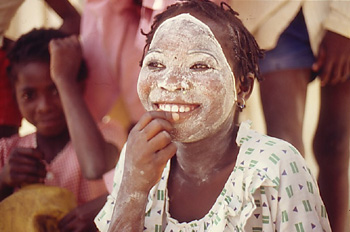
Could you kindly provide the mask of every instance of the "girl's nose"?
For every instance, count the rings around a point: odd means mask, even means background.
[[[179,72],[170,71],[164,75],[163,78],[159,79],[157,82],[158,87],[165,90],[173,92],[175,91],[179,91],[188,90],[191,86],[189,78],[184,74]]]
[[[42,95],[38,98],[38,102],[37,109],[39,112],[46,112],[50,110],[52,106],[52,102],[50,100],[50,96]]]

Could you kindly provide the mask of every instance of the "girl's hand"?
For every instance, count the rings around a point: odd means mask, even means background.
[[[163,170],[166,164],[175,154],[177,149],[175,144],[172,141],[171,132],[172,134],[173,128],[171,122],[174,121],[171,113],[165,112],[158,112],[152,111],[144,114],[139,121],[130,132],[127,143],[125,162],[125,167],[123,177],[123,182],[128,185],[129,191],[148,194],[149,190],[160,180]]]
[[[1,177],[2,183],[8,186],[17,187],[21,186],[22,184],[39,183],[43,183],[45,179],[46,174],[46,170],[43,160],[42,162],[43,154],[36,149],[30,148],[16,147],[12,152],[7,163],[3,168],[1,173]]]
[[[51,60],[50,66],[51,76],[52,79],[57,86],[60,82],[69,83],[69,85],[77,85],[77,77],[82,60],[82,51],[78,37],[75,35],[60,39],[54,39],[50,41],[49,48]]]

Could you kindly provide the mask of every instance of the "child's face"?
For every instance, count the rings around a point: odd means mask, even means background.
[[[24,118],[35,126],[39,134],[47,136],[54,136],[59,134],[66,130],[66,123],[60,99],[56,88],[50,76],[49,64],[42,62],[31,62],[18,68],[18,73],[17,80],[15,83],[15,93],[19,108]]]
[[[147,111],[156,110],[160,110],[174,112],[178,112],[181,119],[174,124],[176,130],[175,139],[182,142],[193,142],[207,137],[218,131],[225,121],[229,120],[233,123],[233,114],[236,95],[235,83],[233,74],[220,45],[213,33],[207,25],[192,16],[188,14],[181,14],[162,23],[157,30],[150,45],[150,48],[144,59],[138,82],[138,93],[141,101]]]

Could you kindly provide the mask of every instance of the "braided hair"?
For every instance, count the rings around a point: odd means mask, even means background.
[[[63,38],[68,36],[68,35],[56,29],[34,29],[29,32],[21,36],[14,44],[9,52],[7,56],[10,64],[7,68],[7,72],[11,82],[13,84],[16,82],[18,73],[18,67],[32,62],[42,62],[50,64],[49,42],[53,39]],[[80,81],[86,79],[87,75],[87,68],[85,62],[82,62],[81,66],[79,71],[77,80]]]
[[[258,63],[259,59],[263,57],[263,50],[260,49],[254,38],[246,28],[238,17],[238,13],[233,10],[230,6],[223,2],[220,5],[220,6],[208,0],[183,0],[169,6],[165,11],[155,16],[150,32],[146,33],[142,31],[140,32],[146,36],[146,44],[144,48],[142,59],[140,62],[141,67],[146,52],[149,48],[155,32],[162,22],[169,18],[185,12],[192,12],[210,19],[217,24],[219,24],[227,33],[227,39],[225,42],[232,51],[230,54],[234,54],[229,58],[234,60],[234,67],[232,67],[233,72],[236,77],[240,77],[240,81],[242,85],[249,85],[250,82],[247,77],[249,73],[253,73],[256,78],[260,81]]]

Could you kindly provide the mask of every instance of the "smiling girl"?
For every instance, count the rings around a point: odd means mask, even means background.
[[[95,221],[101,231],[312,231],[330,231],[329,225],[316,182],[309,172],[303,159],[294,147],[284,141],[263,135],[249,129],[249,123],[244,122],[239,125],[238,117],[251,93],[254,80],[258,75],[257,61],[262,54],[254,39],[244,27],[232,9],[225,4],[220,7],[209,1],[201,0],[191,0],[174,4],[156,18],[151,31],[147,35],[147,43],[138,82],[138,93],[141,101],[147,111],[131,131],[116,168],[114,189],[107,202]]]

